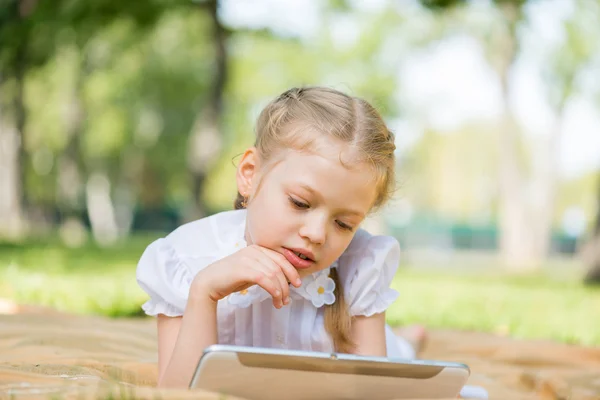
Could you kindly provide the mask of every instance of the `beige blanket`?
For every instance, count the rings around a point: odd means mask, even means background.
[[[156,378],[156,342],[155,321],[151,319],[117,319],[77,316],[44,310],[11,306],[0,302],[0,399],[94,399],[98,398],[191,399],[223,399],[216,394],[186,391],[158,390],[153,388]],[[472,374],[468,384],[483,386],[488,390],[491,399],[600,399],[600,349],[579,347],[543,341],[522,341],[486,334],[450,331],[432,331],[422,358],[463,362],[471,366]]]

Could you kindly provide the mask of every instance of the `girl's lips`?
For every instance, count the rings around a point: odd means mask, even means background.
[[[310,260],[305,260],[299,257],[292,251],[286,248],[284,248],[284,250],[283,254],[290,263],[294,267],[298,269],[304,269],[312,267],[314,265],[314,261]]]

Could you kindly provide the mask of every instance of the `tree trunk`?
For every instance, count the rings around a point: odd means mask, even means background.
[[[26,108],[24,102],[24,89],[26,68],[25,51],[25,46],[18,49],[15,61],[15,69],[16,91],[13,101],[15,124],[17,131],[20,137],[18,150],[19,174],[19,180],[21,184],[21,188],[20,193],[23,210],[27,210],[26,185],[27,156],[26,147],[25,129],[27,114]]]
[[[536,184],[533,189],[534,196],[530,213],[534,217],[532,229],[535,241],[533,250],[534,266],[539,267],[550,254],[552,241],[552,224],[556,201],[556,193],[558,184],[559,156],[559,148],[563,133],[566,105],[571,91],[566,89],[553,111],[556,117],[554,125],[546,141],[539,147],[537,169],[534,181]],[[576,76],[567,77],[566,87],[570,87]]]
[[[59,158],[58,163],[57,186],[57,203],[62,215],[63,220],[69,220],[72,222],[81,222],[81,217],[80,212],[83,207],[83,182],[85,178],[85,170],[82,158],[80,145],[85,123],[85,107],[83,103],[83,89],[85,80],[89,74],[86,55],[82,54],[76,75],[70,104],[67,116],[67,133],[68,141],[66,146]]]
[[[20,171],[19,158],[20,138],[19,133],[10,119],[6,117],[6,112],[0,107],[0,222],[0,238],[17,239],[23,234],[23,223],[21,203],[21,186],[20,181],[21,175]],[[3,76],[0,74],[0,91],[2,90]]]
[[[18,180],[15,188],[20,204],[20,226],[22,235],[28,229],[29,203],[27,195],[27,175],[28,155],[26,149],[26,136],[25,132],[27,117],[27,110],[25,106],[25,97],[24,93],[25,79],[28,67],[27,57],[27,53],[29,45],[29,32],[27,29],[22,36],[20,44],[16,49],[13,62],[13,76],[15,80],[15,91],[13,99],[13,107],[14,121],[18,140],[16,140],[17,148],[17,176]],[[37,0],[21,0],[16,3],[18,18],[22,20],[31,14],[37,3]]]
[[[532,259],[533,243],[525,200],[522,172],[518,164],[518,131],[511,114],[504,116],[504,123],[499,142],[500,160],[499,170],[500,176],[499,217],[499,247],[504,264],[508,269],[516,271],[531,267]]]
[[[213,83],[208,104],[199,112],[192,128],[188,158],[188,162],[192,183],[192,196],[193,202],[192,209],[185,218],[189,220],[203,217],[207,213],[203,198],[203,191],[207,175],[211,168],[218,159],[222,147],[221,123],[223,108],[223,99],[228,67],[228,58],[226,46],[226,32],[218,17],[217,11],[218,7],[218,2],[214,0],[202,5],[202,7],[207,8],[212,18],[213,24],[213,41],[216,63]]]
[[[126,176],[121,175],[115,189],[114,203],[116,226],[120,237],[128,237],[132,230],[135,208],[135,195],[133,192],[132,187],[134,187],[134,182]]]
[[[597,212],[593,234],[593,236],[588,245],[588,249],[589,257],[588,256],[589,269],[583,281],[587,284],[591,284],[600,285],[600,180],[599,178],[598,183]]]
[[[538,172],[533,191],[534,196],[530,213],[533,218],[531,230],[534,235],[533,258],[533,267],[539,267],[548,256],[551,250],[552,236],[552,226],[554,211],[556,200],[556,191],[558,175],[557,157],[558,145],[560,138],[561,122],[554,129],[544,146],[540,146],[541,151],[539,155],[541,159]]]
[[[92,231],[95,241],[101,245],[111,245],[118,239],[119,235],[118,225],[116,219],[116,213],[114,204],[111,197],[111,183],[106,173],[97,171],[90,174],[86,186],[86,204],[90,220]]]
[[[25,78],[28,66],[27,59],[27,51],[29,39],[29,31],[25,30],[21,36],[13,57],[9,63],[9,71],[0,71],[0,88],[2,88],[4,80],[11,76],[15,81],[15,91],[12,98],[12,118],[7,118],[9,113],[0,108],[0,222],[0,236],[14,238],[22,236],[27,228],[27,211],[28,205],[26,193],[26,177],[27,155],[25,147],[25,130],[27,115],[24,99],[24,90]],[[22,24],[22,20],[32,13],[38,0],[21,0],[12,3],[11,16]]]
[[[503,127],[500,132],[499,143],[499,179],[500,183],[499,204],[499,228],[500,232],[499,247],[504,264],[509,270],[522,271],[532,268],[535,264],[534,253],[535,242],[529,219],[530,215],[527,210],[524,188],[524,180],[523,171],[519,161],[519,153],[520,133],[512,112],[510,108],[510,85],[509,81],[510,73],[518,51],[516,26],[520,16],[520,11],[517,5],[509,2],[501,6],[507,25],[507,30],[500,50],[502,55],[497,69],[501,83],[504,109]]]

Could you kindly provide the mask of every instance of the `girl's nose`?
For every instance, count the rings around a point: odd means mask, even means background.
[[[325,218],[320,217],[316,218],[315,217],[311,218],[308,218],[301,228],[299,233],[303,237],[307,239],[311,242],[315,244],[323,244],[326,239],[326,223]]]

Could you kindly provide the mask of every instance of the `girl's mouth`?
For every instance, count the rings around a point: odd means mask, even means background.
[[[315,262],[304,254],[300,252],[285,248],[283,254],[290,263],[293,266],[298,269],[304,269],[309,268],[313,266]]]

